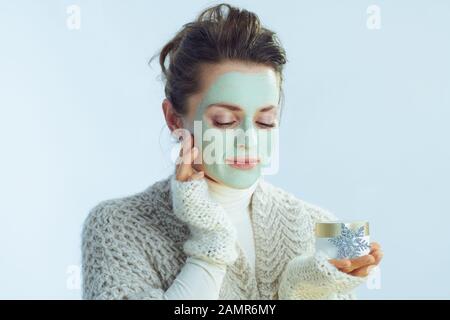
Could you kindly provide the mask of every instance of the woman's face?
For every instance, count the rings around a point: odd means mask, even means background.
[[[194,142],[201,152],[193,168],[205,172],[206,177],[218,182],[234,188],[246,188],[252,185],[260,177],[263,168],[270,166],[274,153],[278,151],[276,141],[278,137],[279,113],[279,78],[273,68],[264,65],[248,64],[236,62],[225,62],[220,64],[204,65],[201,72],[201,91],[188,99],[188,113],[183,119],[184,127],[190,131],[194,137]]]

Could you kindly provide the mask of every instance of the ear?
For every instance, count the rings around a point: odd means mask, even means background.
[[[172,133],[175,129],[179,129],[183,128],[183,125],[181,117],[177,113],[171,102],[166,98],[165,97],[162,103],[162,107],[166,122],[166,123]]]

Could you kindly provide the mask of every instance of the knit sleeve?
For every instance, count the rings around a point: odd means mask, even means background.
[[[298,256],[291,260],[286,266],[281,278],[278,294],[280,299],[357,299],[354,289],[366,281],[368,277],[357,277],[342,272],[329,262],[329,257],[321,252],[315,252],[312,255]],[[311,204],[303,203],[303,212],[312,225],[319,221],[331,221],[338,219],[333,213]]]
[[[340,271],[328,261],[328,257],[319,252],[312,256],[298,256],[289,262],[285,269],[280,282],[279,295],[280,299],[297,299],[301,300],[318,299],[357,299],[353,290],[358,286],[364,282],[367,278],[352,276]]]
[[[234,263],[238,256],[236,244],[237,235],[237,231],[225,210],[217,201],[212,200],[208,192],[208,186],[205,178],[191,181],[178,181],[174,174],[170,181],[171,184],[173,211],[179,220],[187,224],[192,235],[184,242],[183,248],[186,255],[200,259],[215,264],[222,264],[229,265]]]
[[[82,234],[82,274],[83,282],[82,299],[113,299],[163,299],[164,293],[158,273],[149,261],[147,256],[149,253],[144,250],[143,246],[130,230],[129,225],[133,223],[125,214],[117,214],[117,204],[104,201],[92,209],[84,223]]]

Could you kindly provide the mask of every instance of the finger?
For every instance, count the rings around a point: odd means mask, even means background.
[[[374,265],[366,265],[351,272],[350,275],[354,276],[363,277],[368,276],[371,270],[377,266]]]
[[[180,155],[177,161],[176,174],[176,178],[181,181],[186,181],[193,173],[192,163],[194,158],[198,155],[198,148],[192,146],[192,138],[183,139],[183,143],[180,151]]]
[[[185,165],[188,159],[187,159],[186,155],[190,153],[191,149],[191,148],[185,140],[183,140],[181,146],[179,153],[179,155],[176,162],[176,167],[177,173],[178,173],[183,170],[184,170],[183,165]]]
[[[375,263],[375,259],[372,255],[368,254],[370,255],[365,255],[354,259],[350,259],[351,265],[350,267],[346,268],[345,268],[341,271],[348,273],[353,271],[364,266],[373,264]]]
[[[197,156],[198,152],[198,148],[194,147],[190,150],[190,152],[183,155],[180,165],[179,164],[179,169],[177,177],[179,180],[184,181],[188,180],[190,176],[197,172],[193,169],[192,165],[193,159]]]
[[[189,181],[202,179],[204,176],[204,172],[202,171],[198,172],[196,172],[191,175],[188,179]]]
[[[380,244],[376,242],[372,242],[370,245],[371,250],[370,253],[373,251],[381,249],[381,248]]]
[[[329,262],[333,264],[333,265],[339,269],[351,267],[351,263],[349,259],[330,259]]]
[[[182,163],[183,155],[186,153],[187,149],[189,146],[186,140],[181,138],[183,138],[183,135],[180,133],[177,134],[180,136],[181,146],[180,148],[178,157],[176,161],[177,167],[178,169],[178,165]]]
[[[374,264],[377,265],[379,264],[384,254],[381,250],[376,250],[371,254],[375,259],[375,260]]]

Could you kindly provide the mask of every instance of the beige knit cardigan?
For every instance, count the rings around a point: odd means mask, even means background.
[[[172,208],[172,196],[170,184],[173,175],[156,182],[143,191],[129,196],[101,201],[91,210],[84,223],[82,233],[82,299],[163,299],[163,294],[170,286],[182,268],[187,257],[183,251],[183,245],[190,235],[189,228],[174,215]],[[228,266],[219,295],[219,299],[279,299],[278,292],[281,276],[288,262],[299,256],[314,255],[314,226],[316,221],[325,221],[336,220],[335,216],[326,210],[306,202],[271,184],[262,177],[251,199],[251,219],[254,233],[256,261],[254,271],[239,244],[236,244],[239,255],[234,264]],[[359,283],[363,282],[339,271],[330,264],[326,266],[322,263],[321,267],[306,266],[301,271],[307,278],[313,281],[328,278],[317,285],[333,291],[333,286],[353,278]],[[337,285],[333,298],[340,299],[352,299],[356,298],[353,292],[339,292]],[[314,298],[313,294],[305,292],[301,298]]]

